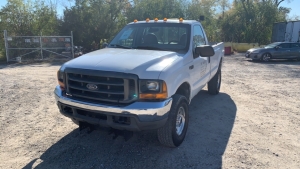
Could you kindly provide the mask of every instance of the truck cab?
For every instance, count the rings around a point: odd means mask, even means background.
[[[224,52],[224,44],[220,43],[210,46],[203,28],[200,22],[193,20],[185,20],[181,19],[175,20],[150,20],[144,21],[135,21],[125,26],[113,39],[106,48],[89,53],[63,64],[58,72],[58,80],[59,84],[54,91],[57,105],[61,113],[70,118],[78,125],[86,124],[112,128],[120,130],[136,131],[156,129],[159,141],[165,146],[176,147],[182,143],[185,137],[189,120],[189,110],[188,106],[193,97],[207,84],[209,93],[218,95],[221,83],[221,69]]]

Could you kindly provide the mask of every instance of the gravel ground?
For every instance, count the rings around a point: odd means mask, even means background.
[[[190,123],[186,138],[182,145],[177,148],[166,148],[159,144],[155,131],[151,131],[135,133],[131,139],[126,141],[120,136],[115,139],[105,130],[96,130],[89,134],[86,130],[79,132],[78,127],[69,119],[60,114],[55,103],[53,91],[57,83],[56,78],[56,73],[59,68],[60,64],[41,63],[37,64],[22,64],[0,65],[0,95],[1,99],[0,106],[0,157],[1,161],[0,168],[6,169],[11,168],[47,168],[51,169],[78,168],[134,168],[138,169],[143,168],[228,168],[264,168],[300,169],[300,62],[292,61],[275,61],[268,63],[252,62],[244,58],[242,53],[225,57],[222,75],[222,85],[220,94],[216,96],[209,95],[205,87],[193,100],[190,106]]]

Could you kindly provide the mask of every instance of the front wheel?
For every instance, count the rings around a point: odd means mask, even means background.
[[[189,117],[188,100],[184,96],[176,94],[172,97],[173,99],[171,109],[169,113],[169,117],[165,125],[161,128],[157,130],[158,139],[160,142],[162,144],[169,147],[178,147],[183,141],[185,137],[187,131],[189,119]]]
[[[267,53],[265,53],[264,55],[263,53],[261,60],[262,58],[262,61],[266,62],[270,61],[271,57],[271,54]]]
[[[215,95],[219,93],[221,85],[221,69],[219,69],[212,79],[208,82],[208,92],[213,95]]]

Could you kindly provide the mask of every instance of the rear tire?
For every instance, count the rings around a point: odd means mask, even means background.
[[[158,139],[162,145],[169,147],[178,147],[183,141],[185,137],[187,131],[189,119],[189,112],[188,101],[185,97],[181,95],[175,94],[172,98],[174,99],[173,100],[171,108],[168,119],[165,125],[161,128],[157,130]]]
[[[213,95],[215,95],[219,93],[221,85],[221,69],[218,69],[217,73],[214,76],[208,83],[208,92]]]

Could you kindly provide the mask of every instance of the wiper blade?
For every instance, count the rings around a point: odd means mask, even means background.
[[[129,49],[133,49],[130,47],[124,46],[117,44],[113,44],[109,45],[117,48]]]
[[[140,49],[153,50],[164,50],[166,49],[157,48],[159,47],[147,46],[138,46],[134,48],[136,49]]]

